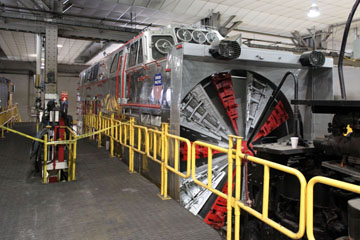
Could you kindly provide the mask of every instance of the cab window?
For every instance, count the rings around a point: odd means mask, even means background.
[[[110,73],[112,73],[116,71],[118,64],[119,54],[116,54],[113,59],[110,70]]]
[[[137,41],[130,46],[129,61],[129,67],[134,66],[136,63],[137,55],[138,45],[138,41]]]
[[[90,81],[95,81],[99,78],[98,77],[99,63],[98,63],[91,68]]]
[[[138,62],[137,62],[138,64],[143,63],[143,52],[142,39],[140,39],[139,44],[138,58]]]

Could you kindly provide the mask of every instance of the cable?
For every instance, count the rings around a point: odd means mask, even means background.
[[[343,63],[346,45],[349,32],[352,20],[359,4],[360,4],[360,0],[356,0],[355,4],[354,4],[352,9],[349,15],[346,23],[343,37],[341,47],[338,65],[338,69],[339,79],[340,84],[341,96],[343,100],[346,100],[346,93],[344,80],[343,67]]]

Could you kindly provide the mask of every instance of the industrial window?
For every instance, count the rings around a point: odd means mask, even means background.
[[[133,43],[130,47],[129,60],[129,67],[134,66],[136,64],[137,54],[138,46],[138,42]]]
[[[116,54],[113,59],[110,70],[110,73],[112,73],[116,71],[118,65],[118,61],[119,57],[117,56],[120,54]]]
[[[167,54],[171,49],[174,44],[174,41],[172,36],[167,36],[164,35],[160,36],[152,36],[152,57],[154,60],[162,58],[167,56]]]
[[[139,42],[140,42],[139,46],[138,57],[138,61],[139,65],[141,63],[143,63],[143,52],[142,39],[141,38]]]

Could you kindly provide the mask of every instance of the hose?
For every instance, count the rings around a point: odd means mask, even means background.
[[[271,110],[273,110],[274,104],[286,79],[291,75],[293,77],[294,81],[294,99],[298,101],[298,80],[294,73],[293,73],[289,71],[285,73],[285,74],[277,88],[274,90],[264,109],[264,110],[260,116],[248,139],[247,144],[248,149],[252,152],[255,157],[257,155],[251,145],[251,143],[256,134],[267,119]],[[294,109],[294,120],[295,136],[299,136],[298,130],[299,110],[298,106],[299,105],[295,104]]]
[[[341,96],[343,100],[346,100],[346,94],[344,78],[343,69],[343,63],[346,45],[349,32],[352,20],[360,2],[360,0],[356,0],[355,4],[354,4],[352,9],[349,15],[346,23],[343,37],[341,47],[339,59],[338,64],[338,70],[339,80],[340,84]]]

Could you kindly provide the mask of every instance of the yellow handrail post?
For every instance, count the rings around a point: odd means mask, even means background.
[[[87,122],[88,118],[88,115],[85,115],[84,118],[84,133],[87,133],[88,131],[88,126]]]
[[[168,163],[169,153],[168,130],[168,123],[163,123],[162,128],[163,131],[162,132],[164,144],[163,143],[164,149],[163,147],[162,152],[164,152],[164,179],[163,196],[163,200],[167,200],[171,199],[168,195],[167,190],[168,192]]]
[[[93,121],[92,126],[92,131],[95,132],[97,127],[97,119],[95,114],[92,114]],[[94,141],[96,137],[96,135],[93,135],[92,138]]]
[[[114,135],[116,142],[119,142],[119,129],[120,125],[119,127],[120,122],[118,121],[116,121],[115,127],[114,132],[115,130],[115,137]]]
[[[306,228],[307,236],[309,240],[315,240],[315,238],[313,232],[313,194],[314,186],[316,182],[314,178],[310,180],[307,186],[307,194],[306,196],[307,200],[306,205],[307,209],[306,218],[307,218],[306,223]]]
[[[71,175],[72,157],[72,143],[71,143],[69,144],[68,145],[68,181],[71,181],[72,178]],[[72,139],[72,135],[70,132],[69,137],[70,142]]]
[[[241,199],[241,158],[240,158],[242,143],[242,137],[234,136],[230,136],[236,138],[236,148],[235,163],[236,167],[235,196],[235,201],[240,201]],[[234,231],[235,236],[235,240],[239,240],[240,238],[240,206],[236,203],[234,207],[235,215],[235,233]]]
[[[47,147],[48,147],[47,142],[48,135],[46,133],[44,136],[44,155],[43,176],[43,183],[46,184],[47,182],[47,160],[48,156]]]
[[[102,118],[102,112],[100,112],[99,115],[99,130],[102,130],[102,121],[101,116]],[[101,145],[101,140],[102,142],[101,137],[101,132],[99,132],[98,135],[98,146],[100,149]]]
[[[353,184],[333,179],[321,176],[317,176],[310,179],[307,186],[306,203],[306,231],[308,240],[315,240],[315,238],[313,230],[313,210],[314,192],[314,188],[317,183],[322,184],[323,184],[336,188],[348,191],[355,193],[360,194],[360,186],[358,185]]]
[[[212,166],[213,156],[213,152],[211,148],[208,148],[208,187],[211,188],[212,186]]]
[[[263,199],[262,214],[264,218],[268,218],[268,214],[269,196],[269,188],[270,174],[270,170],[269,166],[265,165],[264,166],[264,171],[263,188]]]
[[[95,130],[95,115],[93,114],[92,113],[90,117],[91,119],[91,124],[90,129],[91,127],[91,132],[94,132]],[[94,139],[94,135],[92,135],[91,138]]]
[[[231,240],[232,236],[232,194],[233,176],[233,160],[232,156],[233,144],[233,138],[231,137],[229,137],[228,156],[228,186],[227,205],[227,240]]]
[[[162,124],[161,133],[160,141],[161,141],[160,147],[161,155],[161,180],[160,197],[161,199],[164,195],[164,162],[164,157],[165,159],[164,152],[164,124]],[[156,136],[154,133],[155,145],[156,143]],[[154,152],[154,154],[154,159],[156,156]]]
[[[92,116],[91,114],[87,115],[86,114],[86,118],[89,123],[87,126],[88,131],[89,133],[92,132],[91,122]],[[92,136],[90,134],[89,139],[90,141],[92,137]]]
[[[130,173],[134,173],[134,141],[134,124],[135,120],[132,116],[130,119],[130,136],[129,158],[129,171]]]
[[[38,133],[39,129],[39,119],[37,115],[36,120],[36,133]]]
[[[75,174],[75,170],[76,164],[75,164],[77,156],[77,138],[75,135],[74,140],[73,152],[72,165],[72,179],[73,181],[76,180]]]
[[[111,157],[114,157],[114,113],[112,113],[111,118],[111,127],[110,142],[110,151]]]

